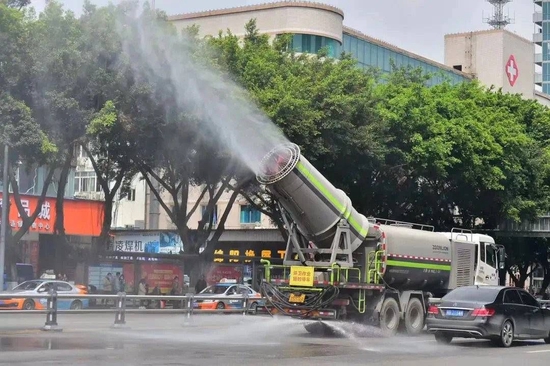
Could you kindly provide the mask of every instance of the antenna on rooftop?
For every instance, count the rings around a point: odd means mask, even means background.
[[[489,3],[494,6],[494,11],[491,17],[485,18],[483,20],[484,22],[489,24],[495,29],[504,29],[507,25],[512,24],[514,20],[508,16],[504,14],[504,8],[506,4],[513,0],[485,0]]]

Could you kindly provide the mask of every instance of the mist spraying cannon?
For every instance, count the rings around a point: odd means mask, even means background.
[[[294,244],[295,254],[305,253],[324,254],[329,256],[332,261],[347,263],[351,258],[351,253],[358,248],[365,239],[369,231],[369,222],[366,217],[357,212],[353,207],[350,199],[343,191],[334,187],[300,152],[300,148],[295,143],[285,143],[274,148],[263,157],[257,176],[257,181],[264,185],[269,192],[273,194],[284,211],[289,217],[284,217],[287,227],[296,226],[298,233],[291,233],[290,237]],[[300,261],[303,263],[308,255],[302,255]],[[319,249],[312,250],[310,241]],[[343,261],[339,260],[343,255],[348,257]],[[290,258],[284,262],[290,262]]]

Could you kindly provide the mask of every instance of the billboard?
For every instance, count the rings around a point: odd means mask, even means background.
[[[114,234],[114,238],[111,242],[109,250],[118,252],[139,253],[172,254],[178,254],[184,250],[183,243],[179,235],[175,232],[166,232],[162,231],[150,232],[135,232],[130,231],[126,232],[118,232]]]
[[[103,219],[104,203],[99,201],[83,200],[74,200],[65,198],[63,205],[65,233],[69,235],[94,236],[100,236]],[[42,234],[53,234],[56,217],[56,199],[51,197],[46,197],[39,209],[39,213],[35,221],[29,229],[29,232],[36,232]],[[16,231],[23,226],[23,219],[18,210],[14,201],[14,194],[9,196],[10,201],[9,210],[9,223],[13,231]],[[23,209],[28,216],[32,215],[38,206],[39,196],[27,195],[22,194],[20,197],[20,202]],[[0,208],[2,203],[2,195],[0,192]]]

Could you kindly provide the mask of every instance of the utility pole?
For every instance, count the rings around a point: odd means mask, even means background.
[[[2,179],[3,187],[1,216],[0,239],[0,292],[2,292],[4,287],[4,268],[5,262],[6,240],[8,222],[9,190],[9,148],[7,143],[5,143],[4,150],[3,173]]]

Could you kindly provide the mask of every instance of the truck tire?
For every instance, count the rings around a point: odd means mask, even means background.
[[[407,334],[411,336],[415,336],[421,333],[424,327],[424,320],[425,318],[424,313],[424,309],[421,302],[418,298],[411,298],[408,304],[407,309],[405,313],[405,317],[404,321]]]
[[[389,297],[384,300],[380,312],[380,328],[383,336],[390,337],[394,336],[397,332],[399,327],[400,321],[400,315],[398,303],[395,299]]]

